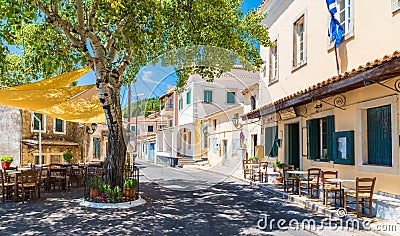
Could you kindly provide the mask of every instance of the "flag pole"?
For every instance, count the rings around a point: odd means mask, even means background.
[[[337,72],[339,76],[340,74],[339,64],[337,51],[337,47],[335,44],[335,56],[336,60]]]

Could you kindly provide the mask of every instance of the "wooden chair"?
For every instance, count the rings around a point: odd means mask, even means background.
[[[22,200],[22,202],[24,202],[26,193],[29,193],[31,197],[32,195],[35,202],[36,201],[38,194],[38,170],[25,170],[27,171],[22,171],[20,175],[18,177],[18,190],[21,190]]]
[[[289,193],[290,190],[293,193],[298,186],[299,178],[295,177],[291,177],[289,173],[286,172],[289,171],[294,171],[294,165],[283,164],[282,166],[283,172],[283,177],[284,191]]]
[[[310,198],[312,198],[312,194],[314,189],[315,191],[317,200],[319,197],[319,187],[320,183],[321,169],[317,168],[311,168],[307,170],[308,173],[307,178],[308,179],[299,181],[299,195],[300,197],[302,193],[302,189],[307,189],[307,196]]]
[[[54,187],[52,188],[55,189],[57,185],[59,189],[59,190],[64,189],[66,192],[67,190],[67,186],[69,191],[69,185],[70,187],[69,181],[70,179],[68,175],[67,177],[67,169],[65,168],[53,168],[51,169],[50,170],[50,185]]]
[[[344,195],[344,192],[342,188],[342,194],[340,195],[340,188],[338,185],[338,183],[333,183],[326,180],[329,179],[334,179],[338,178],[338,171],[322,171],[322,180],[323,200],[323,204],[325,204],[325,206],[328,206],[329,200],[329,193],[332,192],[334,193],[335,206],[336,204],[336,200],[339,199],[339,203],[341,201],[340,196],[345,196]],[[339,193],[339,197],[338,199],[338,195]]]
[[[344,202],[344,207],[347,211],[348,204],[355,204],[355,208],[357,215],[357,217],[360,217],[361,213],[360,214],[360,209],[361,207],[362,214],[365,215],[365,209],[368,209],[368,217],[372,217],[372,206],[374,188],[376,180],[376,177],[372,178],[356,178],[356,189],[354,193],[354,191],[345,193]],[[348,197],[350,197],[355,200],[348,199]]]
[[[249,164],[252,162],[248,160],[243,160],[243,167],[244,179],[247,179],[248,176],[251,177],[251,170],[250,166],[249,166],[245,164]]]
[[[5,203],[6,197],[10,197],[11,200],[14,192],[15,183],[13,182],[8,182],[7,179],[6,175],[5,170],[0,170],[1,188],[2,199],[2,203]]]

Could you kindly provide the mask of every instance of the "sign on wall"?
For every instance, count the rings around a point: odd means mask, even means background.
[[[291,107],[284,110],[280,111],[279,112],[280,116],[282,120],[285,120],[295,118],[297,117],[296,113],[293,107]]]

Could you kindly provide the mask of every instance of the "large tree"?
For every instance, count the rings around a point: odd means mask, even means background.
[[[109,135],[108,169],[106,175],[106,181],[113,186],[122,185],[122,173],[126,152],[123,135],[122,116],[120,104],[120,89],[122,85],[134,82],[140,69],[162,54],[163,64],[176,66],[179,78],[177,82],[180,87],[185,84],[188,74],[197,73],[209,78],[228,70],[238,61],[259,68],[261,61],[256,44],[270,45],[267,28],[260,23],[265,16],[255,10],[243,15],[240,6],[243,0],[136,0],[132,1],[110,0],[34,0],[30,1],[18,0],[0,0],[0,79],[5,85],[12,86],[38,79],[48,77],[87,65],[91,67],[95,73],[98,92],[107,120]],[[232,57],[222,60],[218,51],[208,50],[205,46],[212,46],[226,49],[240,57]],[[206,57],[210,58],[208,63],[196,64],[192,62]],[[189,47],[189,51],[176,50]],[[200,44],[203,47],[192,47]]]

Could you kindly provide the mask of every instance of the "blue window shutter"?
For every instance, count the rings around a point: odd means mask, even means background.
[[[212,101],[212,91],[208,90],[204,90],[204,102],[209,103],[213,102]]]
[[[335,131],[335,126],[334,117],[333,115],[331,116],[327,116],[326,118],[326,122],[327,142],[327,160],[331,161],[332,159],[333,161],[333,152],[334,152],[333,148],[333,144],[334,140],[333,139],[333,135]]]

